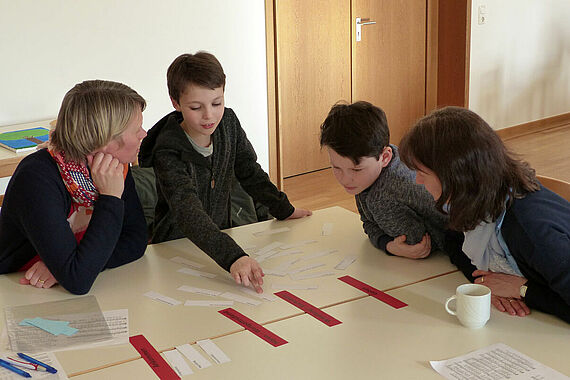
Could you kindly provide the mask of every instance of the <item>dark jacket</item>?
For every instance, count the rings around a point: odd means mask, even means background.
[[[226,108],[222,119],[212,136],[213,146],[213,154],[207,158],[195,151],[180,125],[183,119],[180,112],[175,111],[162,118],[148,133],[141,146],[139,157],[139,164],[144,167],[153,166],[156,174],[158,200],[155,212],[152,243],[187,237],[217,262],[224,269],[228,270],[235,260],[246,254],[231,238],[219,230],[231,227],[230,207],[230,194],[234,177],[237,178],[242,187],[254,200],[268,207],[271,214],[279,219],[285,219],[293,213],[294,209],[283,192],[279,191],[273,184],[257,162],[256,154],[232,109]]]
[[[71,206],[71,198],[61,178],[57,165],[47,150],[43,149],[24,158],[18,166],[9,183],[2,207],[0,218],[0,274],[17,271],[38,254],[52,274],[65,289],[74,294],[84,294],[88,292],[99,273],[106,268],[113,268],[133,261],[143,256],[147,243],[146,224],[130,170],[126,176],[123,195],[120,199],[113,196],[101,195],[95,203],[92,217],[88,229],[80,243],[77,242],[67,220]]]
[[[501,229],[502,235],[523,276],[528,279],[525,303],[530,307],[547,313],[553,314],[570,323],[570,203],[549,190],[543,187],[538,191],[528,194],[523,198],[514,200],[511,206],[507,209]],[[473,282],[471,274],[476,268],[471,264],[469,259],[461,250],[461,246],[456,239],[453,248],[448,246],[446,251],[451,254],[451,261]]]

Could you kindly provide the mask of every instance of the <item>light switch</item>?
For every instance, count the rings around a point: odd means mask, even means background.
[[[478,24],[481,25],[485,24],[487,21],[487,9],[486,5],[479,5],[478,8]]]

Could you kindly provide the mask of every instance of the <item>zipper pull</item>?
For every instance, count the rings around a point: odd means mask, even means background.
[[[214,189],[215,185],[215,181],[213,177],[211,180],[211,189]]]

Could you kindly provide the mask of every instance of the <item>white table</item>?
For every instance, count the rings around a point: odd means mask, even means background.
[[[324,309],[329,314],[343,322],[338,326],[328,327],[307,314],[289,318],[266,325],[271,331],[290,342],[276,349],[248,331],[223,336],[213,340],[233,361],[199,370],[192,366],[195,374],[183,378],[194,379],[264,379],[370,379],[374,378],[393,379],[442,379],[430,366],[429,361],[448,359],[501,342],[566,375],[570,375],[570,326],[553,316],[534,311],[527,318],[513,317],[492,309],[490,321],[482,329],[472,330],[464,327],[444,310],[445,299],[452,294],[457,286],[466,282],[462,274],[454,273],[400,288],[387,293],[407,303],[407,307],[396,310],[371,297],[351,301]],[[76,377],[78,380],[99,379],[121,379],[136,375],[139,380],[156,378],[151,369],[142,359]]]
[[[212,299],[176,290],[179,286],[186,285],[247,295],[239,291],[230,276],[188,240],[182,239],[149,246],[144,257],[136,262],[101,273],[90,293],[96,296],[102,310],[129,309],[130,335],[143,334],[160,351],[185,343],[192,343],[198,340],[231,334],[243,330],[240,326],[218,313],[219,308],[169,306],[142,296],[146,292],[152,290],[183,302],[187,299]],[[319,308],[365,297],[364,293],[338,280],[340,276],[349,275],[382,290],[395,288],[454,271],[447,257],[440,254],[425,260],[411,260],[387,255],[372,246],[363,232],[358,215],[338,207],[316,211],[312,217],[290,221],[269,221],[232,229],[227,232],[242,246],[254,244],[259,249],[274,241],[292,243],[313,239],[319,242],[300,247],[304,253],[267,260],[261,264],[267,269],[293,257],[307,256],[326,249],[337,249],[337,252],[294,265],[301,266],[322,261],[326,265],[312,271],[331,270],[339,275],[296,281],[286,277],[265,276],[264,291],[273,293],[272,284],[279,283],[317,284],[319,289],[291,291]],[[69,374],[86,371],[139,357],[138,353],[129,345],[57,353],[58,359]],[[5,305],[19,305],[71,298],[75,297],[59,287],[51,289],[39,289],[18,285],[20,274],[0,275],[0,304]],[[261,324],[303,314],[299,309],[282,300],[252,306],[235,303],[233,308]],[[177,255],[206,265],[199,270],[216,274],[216,278],[212,279],[189,276],[176,271],[183,266],[169,260]],[[332,269],[347,254],[356,255],[357,261],[343,271]],[[289,226],[290,231],[258,237],[252,233]],[[323,223],[334,223],[332,235],[321,236]]]

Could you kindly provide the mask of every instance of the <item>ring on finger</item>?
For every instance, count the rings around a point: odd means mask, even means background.
[[[484,276],[481,276],[481,283],[484,283]]]
[[[43,284],[45,283],[45,280],[38,279],[37,282]]]

